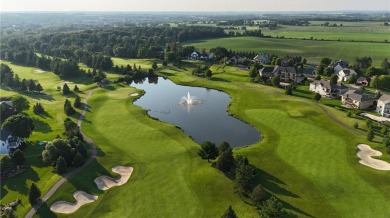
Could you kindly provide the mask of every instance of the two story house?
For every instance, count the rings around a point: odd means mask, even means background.
[[[390,118],[390,95],[384,94],[378,99],[378,101],[376,111],[376,112],[380,114],[381,116]]]
[[[312,91],[321,94],[322,96],[333,97],[338,97],[338,96],[343,94],[348,91],[348,87],[347,87],[342,84],[333,84],[328,80],[324,80],[320,79],[322,80],[315,80],[311,83],[310,84],[310,91]]]

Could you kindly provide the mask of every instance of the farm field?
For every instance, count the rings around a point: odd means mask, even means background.
[[[310,62],[318,62],[323,57],[329,57],[334,60],[343,59],[352,62],[358,56],[362,57],[365,56],[370,56],[373,61],[373,65],[379,66],[383,59],[390,56],[390,43],[382,43],[348,42],[328,41],[302,40],[292,39],[279,39],[267,38],[245,37],[233,37],[229,38],[223,38],[195,41],[182,44],[188,46],[194,46],[198,49],[210,49],[218,46],[222,46],[237,51],[254,51],[254,52],[274,54],[282,56],[288,55],[299,55],[305,58]]]
[[[190,70],[170,69],[159,69],[160,74],[182,85],[199,86],[223,90],[232,96],[232,100],[229,111],[239,118],[255,126],[262,134],[263,140],[249,147],[234,150],[234,154],[243,154],[260,170],[256,180],[284,203],[288,211],[300,217],[338,216],[347,217],[368,217],[374,209],[378,217],[386,217],[390,216],[386,206],[389,199],[389,175],[366,167],[358,163],[356,143],[367,143],[374,148],[384,152],[384,147],[378,142],[367,142],[364,132],[347,129],[329,118],[313,101],[284,95],[283,90],[261,85],[249,83],[242,78],[246,71],[235,71],[231,68],[219,71],[211,81],[192,76]],[[231,204],[239,217],[258,217],[256,211],[249,205],[244,203],[233,191],[233,182],[211,167],[209,162],[200,159],[196,153],[200,146],[174,126],[151,119],[146,115],[144,110],[132,104],[135,98],[130,96],[132,92],[142,92],[126,85],[111,85],[96,90],[89,100],[90,109],[83,124],[83,132],[93,138],[99,150],[97,160],[81,173],[83,180],[75,177],[60,188],[44,207],[39,210],[39,217],[47,217],[51,214],[47,207],[56,200],[72,200],[72,193],[77,190],[83,190],[100,196],[96,202],[84,206],[73,216],[94,216],[117,217],[125,213],[133,217],[146,217],[155,215],[169,216],[173,213],[178,216],[195,217],[218,217]],[[95,177],[105,174],[113,176],[110,169],[116,165],[126,165],[134,167],[133,175],[125,185],[105,191],[99,191],[93,183]],[[352,123],[343,112],[327,107],[328,113]],[[390,156],[384,156],[383,160],[390,161]]]

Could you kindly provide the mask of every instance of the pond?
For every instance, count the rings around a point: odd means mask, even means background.
[[[229,95],[223,92],[211,89],[178,85],[167,79],[159,77],[152,80],[148,80],[138,83],[133,82],[131,86],[145,91],[145,94],[133,103],[147,110],[150,116],[164,122],[170,123],[179,127],[197,143],[201,143],[205,141],[209,141],[213,142],[217,145],[224,141],[228,142],[232,147],[239,147],[254,144],[260,140],[260,134],[254,127],[231,116],[227,112],[227,108],[230,101]],[[185,98],[193,99],[192,104],[186,104]]]

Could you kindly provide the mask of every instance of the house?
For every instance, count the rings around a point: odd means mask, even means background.
[[[24,141],[20,138],[15,136],[12,136],[9,132],[4,130],[0,130],[0,155],[9,154],[10,154],[20,146],[23,142]]]
[[[350,90],[348,91],[342,95],[342,105],[346,107],[352,108],[363,109],[367,109],[375,106],[377,102],[378,98],[377,94],[375,93],[362,90]]]
[[[204,60],[205,61],[214,59],[214,54],[212,53],[207,54],[209,53],[204,53],[202,54],[201,54],[199,58],[200,60]]]
[[[258,63],[265,64],[269,64],[271,61],[268,54],[264,53],[265,54],[259,54],[254,57],[253,60]]]
[[[265,77],[270,78],[273,76],[274,67],[263,67],[263,68],[259,70],[259,74],[261,77]]]
[[[302,74],[297,73],[296,68],[294,67],[284,67],[276,65],[274,68],[273,75],[279,75],[280,77],[280,81],[283,82],[293,82],[297,83],[301,82],[304,78],[304,75]]]
[[[235,65],[242,61],[244,58],[237,55],[235,55],[229,59],[226,63],[226,64],[231,65]]]
[[[199,54],[195,51],[192,53],[191,54],[189,58],[190,59],[194,60],[198,60],[199,58]]]
[[[390,95],[386,94],[383,94],[378,100],[376,111],[377,113],[381,114],[381,116],[390,118]]]
[[[338,75],[338,82],[344,82],[348,81],[350,77],[354,74],[354,75],[358,75],[357,74],[353,69],[344,68],[343,70],[339,71],[337,75]]]
[[[357,83],[356,81],[355,85],[362,86],[367,86],[369,83],[369,79],[365,77],[360,77],[357,79]]]
[[[310,91],[312,91],[320,94],[323,96],[333,97],[337,97],[343,94],[348,91],[348,87],[345,86],[341,84],[333,84],[328,80],[324,80],[320,79],[322,80],[315,80],[311,83],[310,84]]]
[[[334,73],[339,74],[337,73],[344,69],[341,65],[338,65],[333,68],[334,69]]]

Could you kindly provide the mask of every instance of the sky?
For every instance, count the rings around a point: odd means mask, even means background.
[[[386,11],[390,11],[390,0],[300,0],[0,0],[0,11],[6,12],[9,11],[341,11],[339,10],[347,11],[356,10],[373,11],[377,10]]]

